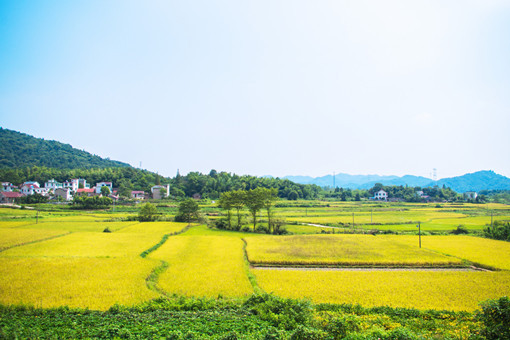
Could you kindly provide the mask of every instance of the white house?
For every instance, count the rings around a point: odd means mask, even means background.
[[[387,201],[388,197],[388,193],[383,190],[379,190],[379,191],[375,193],[373,199],[376,200],[382,200]]]
[[[62,188],[63,186],[63,184],[59,182],[58,182],[54,179],[50,179],[52,180],[48,180],[45,184],[44,187],[48,189],[53,191],[58,188]]]
[[[170,191],[170,185],[168,184],[166,185],[156,185],[152,187],[151,188],[152,197],[155,199],[161,199],[164,197],[169,197]],[[165,191],[163,195],[161,195],[162,188]]]
[[[40,189],[39,185],[37,184],[30,184],[34,182],[27,182],[23,184],[20,189],[20,192],[25,195],[32,195],[36,193],[36,189]]]
[[[95,189],[96,187],[96,193],[99,194],[101,193],[101,187],[105,186],[109,188],[110,189],[110,193],[114,193],[113,192],[112,182],[99,182],[98,184],[97,182]]]
[[[12,192],[14,188],[16,188],[12,183],[8,182],[2,182],[1,192]]]
[[[63,188],[67,188],[75,192],[78,190],[79,186],[79,179],[72,179],[69,181],[65,181],[63,184]]]
[[[131,191],[131,197],[135,199],[145,199],[145,192],[143,191]]]
[[[477,192],[465,192],[464,194],[464,198],[470,200],[475,200],[478,196]]]
[[[78,179],[79,183],[79,185],[82,185],[82,188],[87,189],[91,188],[90,187],[90,184],[87,184],[86,180],[84,179],[80,179],[82,178]]]

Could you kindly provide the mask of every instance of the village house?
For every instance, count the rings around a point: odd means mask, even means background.
[[[105,186],[109,188],[111,193],[113,192],[113,187],[112,182],[100,182],[96,184],[95,191],[98,195],[99,194],[101,193],[101,189],[104,185]]]
[[[374,194],[373,200],[382,200],[386,201],[388,200],[388,196],[387,192],[381,189],[382,190],[380,190]]]
[[[72,179],[69,181],[65,181],[63,184],[63,188],[67,188],[75,192],[78,190],[79,186],[79,180],[77,179]]]
[[[78,190],[77,188],[76,194],[79,196],[84,196],[89,197],[94,196],[96,195],[95,188],[79,188]]]
[[[59,182],[58,182],[54,179],[50,179],[52,180],[48,180],[45,184],[44,187],[52,191],[53,192],[58,188],[63,188],[63,184]]]
[[[18,188],[11,183],[9,182],[2,182],[2,184],[1,191],[6,192],[10,192],[14,190],[12,189]]]
[[[49,193],[49,189],[45,188],[41,188],[38,182],[25,182],[21,187],[20,192],[25,195],[41,194],[42,195],[47,196]]]
[[[469,200],[475,200],[478,196],[477,192],[469,191],[462,194],[464,195],[464,199]]]
[[[9,191],[2,191],[4,192],[0,192],[0,203],[14,203],[16,199],[25,196],[19,192]]]
[[[168,184],[166,185],[156,185],[152,187],[151,188],[152,198],[155,199],[160,199],[164,198],[169,197],[170,189],[170,185]]]
[[[72,200],[71,189],[69,188],[56,188],[54,194],[56,198],[61,197],[64,201],[68,201]]]
[[[142,200],[145,199],[145,192],[143,191],[131,191],[131,197],[134,199],[138,199]]]

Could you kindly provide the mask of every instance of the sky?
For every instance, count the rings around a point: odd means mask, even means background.
[[[170,176],[196,171],[207,173],[212,169],[240,174],[282,176],[291,175],[321,176],[334,173],[396,175],[408,174],[429,177],[436,168],[438,179],[489,169],[510,177],[510,0],[394,1],[309,1],[295,0],[169,1],[94,0],[56,1],[0,1],[0,126],[42,138],[63,142],[92,153]]]

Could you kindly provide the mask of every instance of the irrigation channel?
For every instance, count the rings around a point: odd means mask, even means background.
[[[437,272],[442,271],[447,272],[452,271],[463,272],[467,272],[482,271],[489,272],[492,270],[489,270],[472,266],[471,267],[455,268],[414,268],[410,267],[392,268],[370,267],[292,267],[270,266],[251,266],[251,269],[274,270],[285,270],[308,271],[428,271]]]

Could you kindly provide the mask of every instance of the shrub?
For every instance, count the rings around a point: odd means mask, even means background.
[[[458,225],[457,228],[451,231],[450,234],[460,235],[461,234],[468,234],[469,232],[467,228],[463,225]]]
[[[361,328],[360,324],[357,318],[353,315],[346,315],[333,319],[326,327],[326,331],[331,335],[333,335],[335,339],[341,339],[345,337],[349,333],[356,332],[360,332]]]
[[[108,228],[110,227],[106,227],[103,231],[105,233],[111,233],[112,231]]]
[[[481,320],[484,326],[482,333],[487,339],[510,339],[510,300],[507,296],[494,300],[488,300],[481,303],[482,310],[478,314],[479,319]]]
[[[259,316],[263,320],[267,321],[276,327],[288,330],[296,327],[299,325],[307,325],[311,319],[312,313],[311,303],[304,300],[297,300],[281,298],[270,294],[253,294],[244,304],[245,307],[254,314]]]
[[[292,334],[290,338],[292,340],[315,340],[326,339],[326,333],[320,330],[313,328],[311,328],[301,325],[300,324]]]

